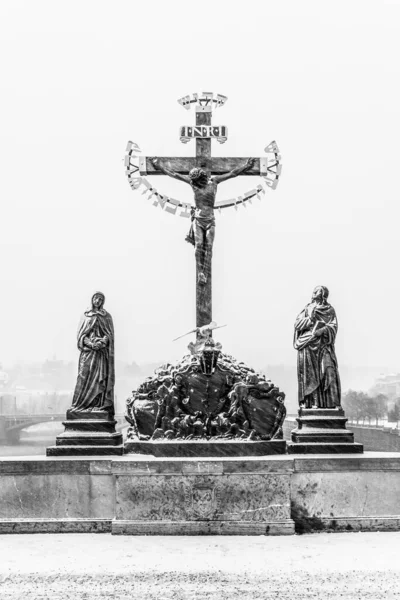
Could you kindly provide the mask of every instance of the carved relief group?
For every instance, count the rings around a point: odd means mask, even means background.
[[[168,364],[157,370],[154,377],[147,379],[127,401],[127,419],[131,425],[127,439],[148,440],[197,440],[226,439],[268,440],[280,438],[282,434],[282,425],[286,412],[284,405],[284,394],[270,381],[243,363],[239,363],[232,357],[222,353],[219,346],[210,337],[198,353],[185,356],[182,360],[174,364]]]

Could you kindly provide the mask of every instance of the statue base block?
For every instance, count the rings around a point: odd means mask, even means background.
[[[182,521],[178,522],[168,521],[113,521],[111,530],[113,535],[135,535],[139,536],[146,535],[163,536],[167,535],[182,536],[186,535],[190,536],[201,535],[231,535],[235,536],[242,535],[248,536],[265,535],[273,536],[282,535],[294,535],[294,522],[290,519],[279,521],[260,522],[248,521],[210,521],[206,520],[198,521]]]
[[[346,429],[346,424],[347,420],[344,411],[341,407],[331,409],[311,408],[313,409],[300,408],[297,419],[298,425],[297,429],[293,430],[291,435],[292,439],[292,443],[288,445],[288,451],[290,454],[351,453],[363,453],[363,445],[354,443],[354,434]]]
[[[158,458],[151,456],[131,455],[112,461],[115,484],[115,517],[112,522],[112,534],[127,535],[289,535],[294,533],[294,522],[291,516],[290,493],[290,483],[293,471],[293,461],[286,456],[264,457],[216,458]],[[204,446],[212,445],[206,442]]]
[[[294,443],[288,442],[287,449],[288,454],[359,454],[363,453],[363,445],[358,443],[320,443],[316,442],[306,443]]]
[[[283,440],[261,441],[206,441],[184,441],[155,442],[149,441],[129,441],[125,443],[125,453],[130,454],[136,454],[151,455],[155,457],[230,457],[253,456],[264,456],[282,454],[286,454],[286,442]]]
[[[46,456],[78,456],[119,455],[123,455],[123,443],[122,434],[115,431],[116,422],[106,411],[77,411],[67,410],[67,419],[63,424],[66,430],[56,438],[56,445],[46,449]]]
[[[92,445],[70,446],[53,446],[46,448],[46,456],[50,457],[55,456],[106,456],[110,455],[115,456],[121,456],[123,453],[123,444],[116,446],[96,446]]]

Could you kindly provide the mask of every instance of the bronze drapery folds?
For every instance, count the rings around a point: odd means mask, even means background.
[[[324,286],[317,286],[314,290],[311,302],[301,311],[296,320],[294,330],[294,347],[298,352],[298,359],[297,363],[299,403],[302,408],[335,408],[340,406],[341,400],[341,388],[337,360],[334,347],[338,326],[335,310],[327,301],[329,290]]]
[[[96,292],[92,298],[92,308],[85,313],[78,332],[78,348],[81,352],[79,362],[78,376],[72,403],[71,411],[103,411],[108,413],[111,419],[114,414],[114,389],[115,379],[114,356],[114,333],[112,317],[103,307],[105,298],[101,292]]]

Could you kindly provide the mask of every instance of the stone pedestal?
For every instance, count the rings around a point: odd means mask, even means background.
[[[217,459],[162,459],[139,457],[136,461],[131,455],[112,465],[115,478],[116,516],[112,523],[112,533],[130,535],[289,535],[295,532],[290,510],[290,481],[293,469],[291,460],[283,456],[270,461],[260,458],[246,458],[235,460],[227,458]]]
[[[123,455],[123,443],[122,434],[115,431],[116,420],[110,418],[108,413],[104,411],[96,411],[84,412],[68,410],[66,415],[67,420],[63,422],[66,431],[56,437],[56,445],[46,449],[47,456],[78,456],[119,455]]]
[[[136,454],[151,455],[155,457],[238,457],[267,456],[281,454],[286,454],[286,442],[283,440],[261,441],[220,441],[216,440],[208,441],[188,441],[184,440],[176,441],[173,440],[165,442],[147,441],[127,441],[125,444],[125,453],[130,454]]]
[[[288,454],[294,454],[349,453],[363,453],[363,445],[354,442],[354,434],[346,429],[346,424],[347,420],[343,408],[339,407],[334,409],[311,409],[299,408],[299,415],[297,419],[298,425],[297,429],[292,431],[292,443],[288,443]]]
[[[334,456],[283,456],[231,458],[156,458],[152,456],[78,457],[0,457],[0,533],[56,533],[111,532],[115,534],[148,535],[205,535],[285,535],[318,531],[400,531],[400,452],[367,453],[360,455]]]

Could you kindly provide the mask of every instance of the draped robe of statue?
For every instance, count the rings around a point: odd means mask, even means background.
[[[114,355],[114,333],[112,316],[104,309],[97,310],[93,308],[85,313],[78,332],[78,348],[81,352],[79,361],[78,376],[73,398],[72,411],[107,411],[112,418],[114,414],[114,390],[115,378]],[[104,338],[108,338],[105,347],[97,350],[89,346]]]
[[[294,347],[298,352],[298,377],[299,405],[308,408],[314,407],[321,408],[334,408],[340,406],[341,398],[341,388],[336,355],[334,345],[338,327],[335,310],[329,303],[319,304],[312,302],[299,314],[295,322]],[[312,334],[317,330],[322,331],[322,335],[317,337]]]

